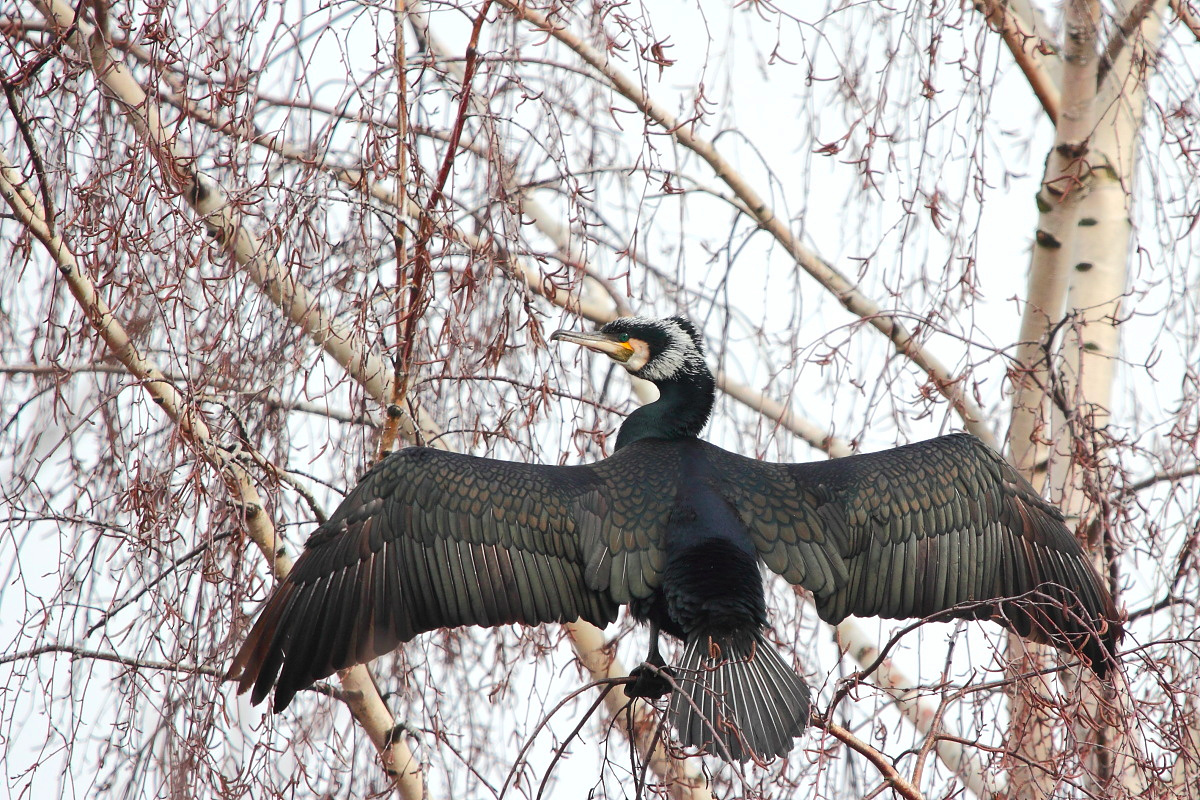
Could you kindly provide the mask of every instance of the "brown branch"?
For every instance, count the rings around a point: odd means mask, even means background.
[[[938,705],[930,722],[930,733],[925,738],[916,755],[916,762],[910,780],[916,786],[920,785],[929,753],[933,749],[939,745],[940,741],[937,735],[940,731],[945,712],[951,701],[951,698],[943,694],[941,701]],[[943,686],[947,682],[946,671],[943,671],[942,680]],[[949,656],[946,665],[946,670],[949,670]]]
[[[472,96],[472,83],[477,65],[477,49],[482,27],[493,0],[485,0],[473,23],[466,53],[463,83],[456,116],[448,140],[445,152],[427,202],[419,219],[409,286],[407,306],[402,315],[403,331],[395,367],[398,380],[394,381],[392,407],[404,403],[412,373],[413,354],[417,325],[423,317],[430,301],[428,287],[433,271],[429,246],[436,229],[435,221],[444,196],[444,190],[457,154]],[[379,450],[382,455],[390,449],[389,426],[385,427]]]
[[[849,748],[863,756],[883,775],[885,785],[907,800],[924,800],[924,795],[910,781],[903,777],[885,755],[841,726],[829,721],[826,717],[814,713],[812,720],[814,726],[825,731],[843,743]]]
[[[413,333],[410,322],[414,309],[410,303],[407,314],[398,310],[395,322],[396,345],[399,351],[393,362],[392,390],[385,422],[380,432],[376,450],[376,461],[382,460],[391,450],[393,442],[399,434],[401,405],[407,396],[412,364]],[[408,12],[406,0],[394,0],[393,29],[395,39],[394,62],[397,84],[397,107],[396,138],[397,143],[396,196],[408,196],[408,142],[409,114],[407,92],[407,63],[405,43],[405,31]],[[396,267],[396,292],[403,292],[407,258],[407,227],[402,218],[396,217],[394,230]],[[428,243],[418,240],[418,248],[427,247]],[[448,149],[455,149],[452,142]]]
[[[30,157],[34,172],[37,177],[46,224],[49,231],[53,234],[55,227],[54,221],[57,214],[50,191],[49,183],[40,149],[23,113],[13,84],[6,78],[0,76],[0,81],[12,114]]]
[[[1180,21],[1200,42],[1200,19],[1194,14],[1185,0],[1169,0],[1169,4],[1172,10]]]
[[[994,30],[999,32],[1018,66],[1022,71],[1050,120],[1056,124],[1061,106],[1061,97],[1059,87],[1044,62],[1044,56],[1053,52],[1052,48],[1033,31],[1031,26],[1017,14],[1005,0],[976,0],[975,7],[984,17],[985,22]]]

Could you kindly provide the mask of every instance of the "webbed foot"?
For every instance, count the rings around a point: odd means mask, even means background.
[[[649,660],[631,671],[629,676],[634,679],[632,683],[625,685],[624,690],[627,697],[636,698],[659,699],[670,693],[673,687],[671,679],[675,676],[675,670],[658,659],[658,663]]]

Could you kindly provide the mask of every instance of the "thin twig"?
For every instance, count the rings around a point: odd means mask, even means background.
[[[1127,497],[1162,482],[1174,483],[1180,480],[1200,475],[1200,464],[1191,467],[1174,471],[1157,473],[1123,487],[1119,491],[1120,497]]]
[[[210,541],[202,543],[187,553],[172,561],[171,565],[154,578],[146,583],[139,591],[116,604],[104,613],[97,622],[90,627],[85,634],[85,638],[89,637],[106,624],[117,614],[137,601],[177,570],[181,566],[195,557],[207,551],[212,545],[233,535],[234,531],[224,531],[213,536]]]
[[[5,78],[0,78],[9,106],[29,155],[34,172],[37,176],[46,225],[50,232],[54,234],[56,213],[43,159],[35,138],[21,109],[14,86]]]
[[[73,657],[91,659],[110,662],[133,668],[203,675],[225,680],[225,671],[216,667],[144,660],[128,657],[115,653],[65,645],[43,645],[30,649],[0,656],[0,664],[6,664],[50,654],[67,654]]]
[[[562,708],[584,693],[594,688],[600,688],[601,692],[584,714],[580,723],[568,738],[567,743],[581,729],[583,724],[605,700],[609,693],[617,686],[630,684],[633,679],[625,677],[596,680],[579,687],[560,700],[549,712],[543,715],[518,752],[501,787],[498,798],[504,797],[518,770],[525,762],[530,749],[542,731]]]
[[[0,656],[0,665],[38,657],[50,654],[65,654],[77,658],[89,659],[114,663],[130,668],[208,676],[224,682],[233,680],[224,669],[208,666],[148,660],[129,657],[113,652],[95,650],[75,646],[50,644]],[[309,691],[337,699],[343,699],[341,690],[325,682],[319,681],[301,691]]]
[[[1169,596],[1155,603],[1150,606],[1133,611],[1128,614],[1127,624],[1165,609],[1176,605],[1191,604],[1195,602],[1195,598],[1174,596]]]

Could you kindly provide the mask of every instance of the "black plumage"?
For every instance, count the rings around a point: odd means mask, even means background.
[[[274,591],[229,671],[256,704],[275,686],[275,710],[286,707],[296,692],[340,669],[368,661],[425,631],[463,625],[535,624],[583,619],[602,626],[615,620],[620,604],[651,626],[651,653],[628,694],[660,698],[677,685],[668,707],[680,740],[733,760],[786,754],[808,719],[809,689],[764,635],[767,623],[761,564],[813,593],[820,616],[833,624],[852,614],[902,618],[934,614],[1002,622],[1022,635],[1075,653],[1102,677],[1123,631],[1111,595],[1056,508],[1042,499],[1015,470],[974,437],[960,433],[883,452],[815,463],[779,464],[748,459],[697,439],[713,405],[714,385],[696,329],[685,318],[664,319],[621,318],[592,335],[560,331],[553,337],[603,352],[659,387],[660,399],[633,412],[621,427],[614,456],[589,465],[560,467],[522,464],[412,447],[391,455],[371,469],[309,541],[290,575]],[[679,668],[660,674],[659,630],[686,642]]]

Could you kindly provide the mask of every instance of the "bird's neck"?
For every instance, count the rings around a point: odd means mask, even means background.
[[[705,370],[702,374],[689,375],[679,380],[655,381],[661,395],[658,400],[637,409],[626,418],[619,431],[616,444],[617,450],[636,441],[644,439],[680,439],[697,437],[707,421],[714,402],[715,385],[712,375]]]

